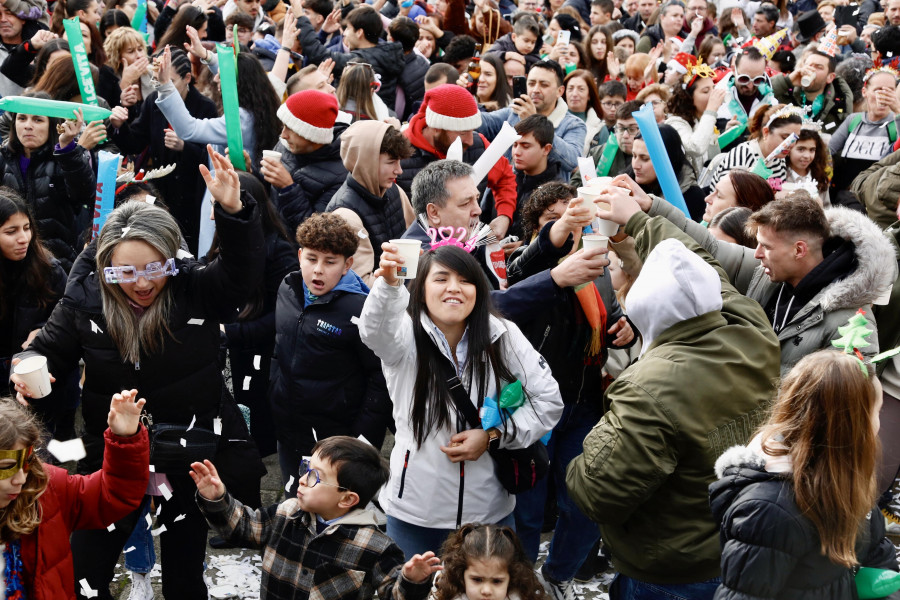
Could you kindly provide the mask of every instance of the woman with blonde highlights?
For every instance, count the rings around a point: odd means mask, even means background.
[[[882,389],[873,372],[853,355],[825,349],[802,358],[784,378],[770,416],[747,447],[735,446],[722,455],[715,465],[719,481],[709,486],[713,516],[722,522],[722,583],[715,597],[744,598],[838,599],[855,597],[854,570],[860,566],[899,570],[893,546],[884,536],[884,519],[875,507],[876,493],[875,474],[880,451],[878,436]]]
[[[88,475],[69,475],[65,469],[44,464],[34,452],[43,434],[36,417],[12,398],[0,399],[0,547],[3,563],[4,599],[33,598],[75,599],[72,552],[68,538],[76,529],[103,529],[137,507],[146,489],[149,473],[149,449],[147,431],[138,421],[145,399],[135,401],[138,392],[132,390],[113,395],[107,420],[108,429],[104,432],[107,450],[102,470]]]

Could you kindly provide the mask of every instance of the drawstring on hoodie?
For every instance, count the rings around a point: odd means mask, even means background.
[[[796,296],[792,295],[791,299],[787,307],[784,317],[780,326],[777,323],[778,310],[784,286],[784,282],[779,290],[778,296],[776,300],[775,310],[773,316],[773,328],[776,333],[780,332],[785,326],[794,300]]]

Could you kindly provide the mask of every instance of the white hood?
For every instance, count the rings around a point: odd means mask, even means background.
[[[658,244],[648,256],[637,279],[628,294],[629,317],[642,334],[643,344],[641,350],[641,356],[657,337],[675,324],[722,308],[721,281],[715,269],[676,239],[667,239]]]

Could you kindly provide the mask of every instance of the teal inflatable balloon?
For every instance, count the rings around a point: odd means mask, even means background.
[[[236,80],[237,76],[237,63],[234,48],[223,44],[217,44],[217,53],[219,65],[219,72],[223,106],[226,128],[227,143],[230,161],[235,169],[247,171],[243,153],[243,145]]]
[[[98,106],[98,101],[91,72],[89,60],[82,36],[79,17],[74,17],[63,21],[66,37],[68,38],[77,81],[81,95],[83,104]]]
[[[868,600],[886,597],[900,589],[900,573],[894,571],[874,568],[861,567],[855,577],[855,581],[858,597],[862,600]]]
[[[511,412],[524,404],[524,396],[521,382],[517,380],[503,387],[500,395],[499,406],[501,409],[505,409]]]
[[[665,200],[683,212],[687,218],[691,218],[670,159],[666,151],[653,110],[652,104],[648,102],[638,111],[632,113],[638,124],[641,132],[642,138],[646,145],[660,185]]]
[[[7,96],[0,99],[0,109],[7,112],[37,115],[63,119],[75,119],[75,110],[82,109],[85,123],[107,119],[111,114],[110,110],[98,106],[55,100],[18,96]]]

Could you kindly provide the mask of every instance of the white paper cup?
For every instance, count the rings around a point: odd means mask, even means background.
[[[263,150],[262,153],[263,157],[273,159],[280,162],[282,159],[282,153],[277,151],[271,150]]]
[[[42,398],[48,395],[51,391],[51,385],[47,362],[47,358],[43,356],[38,355],[26,358],[13,367],[14,373],[20,377],[31,392],[31,398]]]
[[[593,233],[600,235],[608,237],[615,235],[618,230],[618,224],[612,221],[602,219],[598,219],[594,222],[597,223],[596,231]]]
[[[593,202],[601,195],[602,189],[594,186],[590,186],[586,187],[581,187],[577,188],[578,197],[582,198],[589,202]]]
[[[421,241],[412,239],[393,239],[388,242],[397,247],[400,255],[404,260],[404,264],[397,266],[397,277],[401,279],[413,279],[416,277],[420,251],[421,249]]]
[[[607,187],[612,184],[613,178],[606,176],[599,177],[599,176],[593,178],[586,183],[587,186],[592,187],[603,189]]]
[[[608,248],[609,237],[604,235],[593,234],[583,236],[583,246],[585,250],[592,250],[596,248]]]

